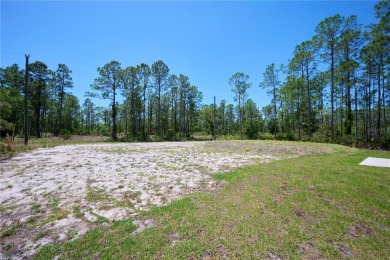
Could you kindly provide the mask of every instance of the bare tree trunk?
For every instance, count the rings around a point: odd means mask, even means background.
[[[280,115],[281,113],[281,129],[283,134],[285,134],[285,127],[286,129],[285,124],[284,115],[283,102],[281,98],[280,103],[281,110],[282,108]],[[251,123],[252,125],[252,121],[251,119]],[[251,112],[252,114],[252,109]]]
[[[381,136],[381,80],[380,75],[381,77],[381,72],[379,68],[378,75],[378,97],[377,108],[378,112],[377,117],[377,127],[376,131],[377,135],[377,141],[379,141]]]
[[[36,135],[37,138],[41,138],[41,104],[39,104],[36,109],[36,123],[35,127]]]
[[[28,72],[29,74],[28,65],[29,55],[25,55],[26,59],[25,70],[25,84],[24,108],[24,144],[27,145],[28,145]]]
[[[149,135],[152,135],[153,131],[152,130],[152,123],[153,109],[153,105],[151,101],[151,99],[149,99],[149,111],[148,115],[149,113],[148,117],[149,131]]]
[[[298,121],[298,139],[300,142],[301,138],[301,125],[300,108],[300,83],[298,86],[298,92],[297,99],[298,97],[297,102],[298,103],[297,105]],[[301,77],[302,83],[303,85],[304,75],[304,70],[302,65],[301,72]]]
[[[175,118],[174,103],[174,87],[172,87],[171,90],[171,111],[172,109],[171,118],[171,127],[173,131],[174,133],[175,131],[175,123],[174,116]]]
[[[346,80],[346,115],[345,134],[347,135],[351,135],[352,133],[352,123],[353,119],[352,114],[352,110],[351,105],[352,107],[351,100],[351,76],[349,71],[347,71]],[[347,49],[347,57],[346,61],[349,62],[349,49]]]
[[[364,106],[362,106],[363,110],[363,124],[364,130],[363,128],[364,134],[363,132],[365,141],[366,143],[368,140],[368,130],[367,113],[368,109],[367,108],[368,101],[367,96],[367,89],[365,85],[364,88]]]
[[[277,116],[276,109],[277,111],[276,98],[276,87],[277,86],[273,85],[273,91],[274,107],[273,106],[274,114],[273,112],[274,120],[274,138],[276,141],[277,125]]]
[[[350,77],[348,74],[347,78],[347,82],[346,87],[347,85],[346,96],[346,122],[345,131],[346,135],[351,135],[352,131],[352,122],[353,120],[352,115],[352,111],[351,94]]]
[[[308,107],[308,119],[309,133],[309,137],[313,136],[312,135],[312,124],[311,107],[311,98],[310,87],[309,74],[309,70],[308,65],[307,63],[306,70],[307,88]]]
[[[242,118],[241,103],[241,97],[240,93],[238,97],[239,105],[239,116],[240,132],[240,139],[242,139]]]
[[[215,141],[216,137],[216,99],[214,95],[214,100],[213,115],[213,125],[214,123],[213,130],[213,138]]]
[[[63,71],[61,86],[60,98],[59,113],[58,123],[57,136],[60,133],[62,126],[61,127],[62,121],[62,108],[63,104],[64,90],[64,73]]]
[[[223,107],[222,112],[222,132],[225,136],[225,107]]]
[[[331,49],[331,138],[333,142],[334,140],[334,47],[332,44]]]
[[[344,135],[343,134],[343,124],[344,120],[343,122],[344,116],[343,118],[344,114],[343,111],[344,106],[343,108],[344,102],[344,89],[342,85],[341,84],[341,88],[340,105],[340,136]],[[337,108],[336,109],[337,111]]]
[[[131,120],[132,138],[133,140],[136,139],[136,120],[137,118],[135,108],[135,86],[134,79],[132,83],[131,96]]]
[[[386,114],[386,110],[385,93],[385,78],[383,75],[382,80],[382,87],[383,85],[382,94],[382,98],[383,114],[383,119],[384,133],[387,134],[387,127]],[[382,64],[382,72],[384,72],[384,68]]]
[[[358,110],[357,112],[358,108],[358,100],[357,89],[356,84],[354,88],[355,90],[355,143],[357,146],[358,142]]]
[[[113,91],[113,95],[112,112],[112,132],[111,136],[114,141],[118,140],[117,139],[117,128],[116,119],[117,115],[116,100],[116,83],[114,79]]]
[[[368,102],[368,118],[369,126],[368,133],[369,141],[371,141],[372,137],[372,121],[371,104],[371,75],[369,75],[369,85]]]
[[[145,85],[144,84],[143,93],[143,136],[144,140],[148,139],[146,137],[146,90],[147,86]]]
[[[157,107],[157,136],[161,137],[161,82],[159,79],[158,84],[158,93],[157,100],[158,98]]]
[[[183,89],[181,89],[180,92],[180,99],[179,116],[179,133],[181,139],[184,135],[184,110],[183,108],[184,104]]]

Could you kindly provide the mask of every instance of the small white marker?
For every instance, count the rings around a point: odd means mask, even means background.
[[[389,167],[390,169],[390,159],[380,158],[369,157],[359,164],[360,165],[372,166],[383,167]]]

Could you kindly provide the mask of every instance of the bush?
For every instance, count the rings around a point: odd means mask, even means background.
[[[337,141],[337,143],[341,144],[342,145],[348,146],[352,146],[352,143],[353,145],[355,141],[354,138],[350,135],[344,135],[340,137],[339,137]]]
[[[258,139],[260,126],[260,121],[256,121],[258,120],[250,122],[247,121],[244,123],[245,135],[248,139],[252,139],[253,140]]]
[[[268,133],[262,133],[259,135],[259,139],[262,140],[272,140],[274,139],[274,135],[270,133],[266,132]]]
[[[15,151],[16,143],[16,138],[13,136],[9,136],[7,133],[5,140],[4,150],[11,152],[14,152]]]
[[[171,141],[175,141],[177,140],[175,132],[171,129],[170,128],[167,132],[166,136],[166,140]]]
[[[310,141],[319,143],[330,142],[331,142],[330,130],[329,129],[327,126],[323,126],[322,128],[318,129],[318,131],[314,132],[311,137],[310,140]]]
[[[5,152],[5,143],[4,142],[0,142],[0,154]]]
[[[293,133],[289,132],[291,133],[281,133],[277,134],[277,140],[292,141],[296,140],[295,139]]]
[[[157,142],[161,142],[165,141],[163,137],[155,136],[155,137],[153,141]]]
[[[71,139],[71,134],[69,130],[62,130],[61,133],[61,137],[65,140]]]
[[[100,133],[101,136],[104,136],[109,137],[111,135],[109,131],[105,130],[102,130]]]
[[[385,136],[387,137],[381,138],[380,143],[380,148],[382,149],[389,150],[390,148],[390,138],[389,136]]]

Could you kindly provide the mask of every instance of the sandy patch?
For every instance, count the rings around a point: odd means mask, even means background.
[[[73,239],[78,237],[94,226],[129,217],[135,218],[138,211],[165,204],[190,193],[205,189],[215,189],[219,184],[208,175],[223,172],[257,162],[269,162],[277,157],[264,154],[257,154],[252,151],[244,152],[240,149],[236,150],[220,151],[210,146],[210,142],[189,142],[167,143],[141,143],[95,144],[60,146],[55,148],[34,150],[30,153],[21,154],[9,160],[1,162],[0,189],[0,209],[1,247],[0,259],[10,256],[16,258],[32,256],[41,246],[49,242]]]

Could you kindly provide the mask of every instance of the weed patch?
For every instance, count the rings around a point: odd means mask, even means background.
[[[18,226],[16,225],[12,225],[14,226],[11,226],[7,228],[0,234],[0,238],[4,238],[5,237],[10,236],[16,232],[18,228]]]
[[[53,231],[49,229],[46,230],[41,232],[40,232],[34,236],[33,240],[36,241],[48,235]]]

